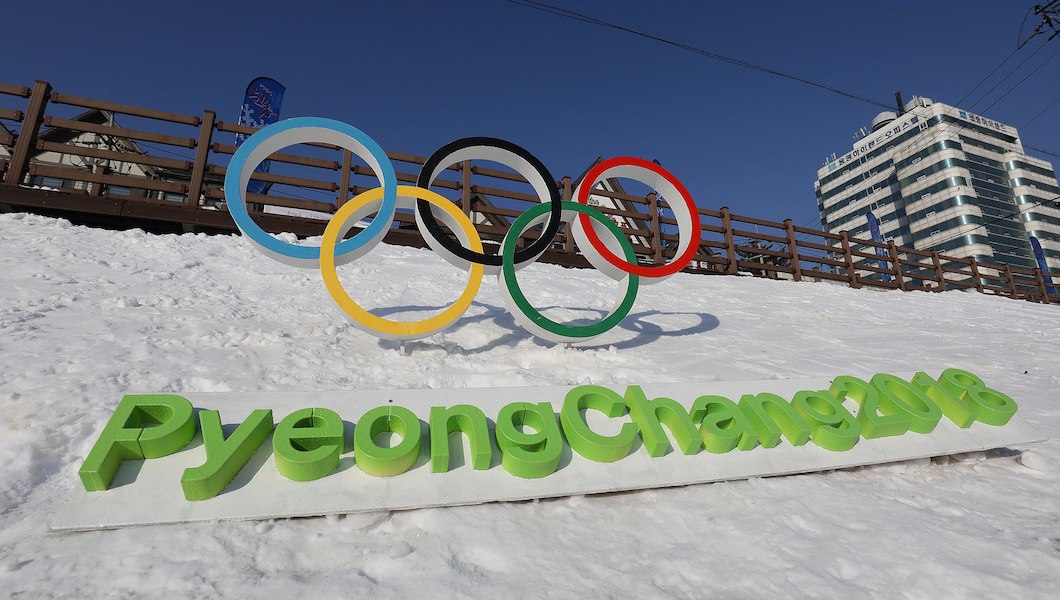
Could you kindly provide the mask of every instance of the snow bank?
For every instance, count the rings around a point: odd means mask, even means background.
[[[160,236],[74,227],[65,221],[21,214],[0,216],[0,590],[18,595],[139,596],[283,595],[493,597],[930,596],[1050,597],[1060,583],[1060,442],[1052,440],[1021,449],[828,473],[559,500],[284,521],[187,525],[77,534],[50,533],[47,524],[77,480],[76,470],[122,393],[143,391],[314,390],[736,380],[899,372],[953,366],[969,369],[1018,400],[1024,418],[1048,436],[1060,425],[1060,356],[1057,351],[1060,308],[969,293],[930,294],[853,290],[838,285],[683,275],[643,289],[624,325],[585,347],[566,348],[538,341],[516,325],[489,280],[468,313],[448,332],[410,345],[411,357],[345,324],[316,274],[272,263],[235,236]],[[464,276],[429,252],[384,245],[341,271],[354,298],[395,318],[394,306],[440,308],[457,297]],[[531,300],[557,317],[592,317],[607,311],[617,287],[597,273],[536,264],[519,273]]]

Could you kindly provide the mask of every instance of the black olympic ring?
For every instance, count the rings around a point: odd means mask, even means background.
[[[475,158],[495,161],[513,167],[505,161],[498,161],[487,152],[483,155],[463,156],[454,161],[449,158],[466,150],[495,148],[513,155],[526,162],[545,183],[549,191],[550,210],[548,220],[540,237],[531,244],[515,253],[515,263],[531,261],[548,249],[553,242],[562,223],[562,203],[560,193],[550,172],[540,160],[523,148],[503,139],[488,137],[469,137],[456,140],[435,151],[424,164],[418,177],[417,186],[426,189],[443,169],[454,163]],[[451,237],[436,220],[431,205],[423,200],[417,200],[417,211],[428,233],[444,248],[458,257],[472,263],[498,267],[502,265],[502,254],[490,255],[470,250]],[[519,173],[529,180],[527,173]]]

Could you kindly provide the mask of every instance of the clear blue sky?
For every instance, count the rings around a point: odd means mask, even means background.
[[[62,92],[192,114],[209,107],[234,122],[246,83],[255,76],[270,75],[288,87],[281,116],[325,116],[346,121],[367,132],[388,149],[426,155],[456,137],[483,135],[507,138],[539,156],[556,176],[576,176],[597,156],[633,155],[659,160],[688,186],[699,205],[778,220],[790,217],[799,225],[817,218],[812,183],[825,155],[850,148],[851,134],[883,109],[800,83],[742,68],[629,34],[563,18],[500,0],[357,2],[41,2],[22,0],[5,5],[5,49],[0,81],[24,86],[43,78]],[[662,2],[549,0],[554,3],[636,29],[824,83],[890,104],[896,89],[954,104],[1015,49],[1022,21],[1034,2],[1018,0],[913,1],[857,0],[806,2]],[[1060,96],[1060,56],[987,111],[987,116],[1019,127]],[[977,113],[1060,48],[1058,37],[985,100],[972,106],[998,79],[1034,51],[1046,36],[1040,36],[962,104]],[[1021,131],[1025,143],[1060,153],[1060,101]]]

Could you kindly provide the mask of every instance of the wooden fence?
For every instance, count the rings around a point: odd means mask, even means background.
[[[224,206],[223,180],[229,158],[235,151],[233,133],[253,134],[255,129],[220,120],[211,109],[192,116],[58,93],[44,80],[29,88],[0,83],[0,151],[0,207],[30,210],[111,226],[135,226],[156,230],[235,231],[235,226]],[[932,251],[901,247],[792,225],[791,219],[779,222],[736,215],[726,209],[699,209],[703,233],[695,260],[685,271],[708,274],[749,274],[766,277],[839,282],[854,287],[933,291],[963,289],[1044,303],[1060,303],[1060,274],[948,256]],[[350,197],[378,185],[371,169],[355,163],[352,152],[324,144],[309,144],[272,155],[273,171],[253,177],[272,185],[266,194],[248,194],[252,216],[265,231],[320,236],[330,215]],[[450,166],[431,187],[456,202],[473,220],[487,247],[495,251],[513,218],[538,199],[520,175],[465,163]],[[612,199],[614,206],[597,206],[612,217],[632,240],[640,261],[657,265],[673,257],[678,241],[677,222],[666,201],[653,193],[642,196],[599,189],[593,195]],[[580,267],[588,264],[578,253],[567,225],[541,260]],[[423,247],[411,213],[399,213],[386,242]],[[426,157],[387,151],[395,165],[398,182],[414,184]],[[570,199],[575,181],[566,176],[555,183],[564,199]],[[539,235],[532,229],[524,234],[523,244]],[[118,119],[138,122],[136,127],[119,126]],[[299,172],[283,174],[288,167]]]

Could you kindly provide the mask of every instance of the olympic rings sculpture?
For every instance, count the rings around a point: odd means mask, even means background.
[[[639,285],[659,282],[689,265],[697,251],[702,231],[693,199],[678,179],[657,164],[637,158],[622,157],[605,160],[591,169],[574,190],[575,201],[563,201],[548,169],[528,151],[503,139],[477,137],[460,139],[440,148],[424,163],[415,186],[398,185],[393,165],[381,147],[361,130],[339,121],[312,116],[281,121],[263,128],[245,140],[232,157],[224,182],[226,202],[231,216],[246,239],[267,256],[287,265],[304,268],[319,268],[329,294],[355,327],[379,338],[402,341],[427,337],[448,328],[466,311],[477,294],[485,274],[496,275],[506,307],[523,327],[539,337],[556,343],[586,341],[611,329],[626,317],[634,304]],[[272,153],[298,143],[325,143],[344,148],[368,163],[381,185],[358,195],[342,205],[327,224],[320,247],[292,244],[268,234],[253,221],[246,207],[246,188],[257,166]],[[336,267],[364,256],[384,239],[399,208],[414,210],[416,226],[428,245],[446,261],[468,273],[467,286],[455,302],[432,317],[417,321],[397,321],[377,316],[355,303],[339,280]],[[570,223],[576,245],[591,265],[613,280],[625,283],[625,291],[605,318],[588,325],[570,325],[548,319],[532,306],[519,287],[515,272],[535,261],[550,247],[562,223]],[[519,216],[504,237],[498,255],[486,254],[474,223],[448,199],[429,189],[433,182],[449,165],[468,160],[487,160],[505,165],[526,178],[542,202]],[[587,203],[596,182],[613,176],[638,180],[670,199],[682,199],[671,204],[679,229],[676,257],[664,265],[639,265],[631,243],[611,219]],[[521,232],[543,223],[543,235],[522,249],[516,247]],[[376,215],[368,225],[347,239],[350,229],[372,214]],[[456,235],[455,241],[444,228]]]

